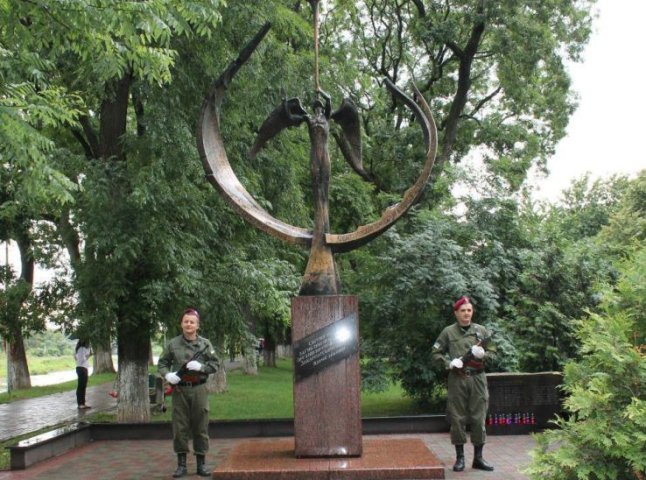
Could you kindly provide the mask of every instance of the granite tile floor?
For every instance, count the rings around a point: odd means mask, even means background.
[[[95,479],[106,480],[165,479],[170,478],[175,468],[175,458],[172,452],[172,443],[166,440],[153,440],[129,441],[96,441],[58,457],[42,462],[22,471],[0,471],[0,480],[29,480],[36,479],[59,480],[88,480]],[[420,438],[433,452],[445,466],[445,478],[469,480],[475,479],[518,480],[529,478],[520,473],[520,469],[529,463],[529,452],[534,446],[534,439],[529,435],[521,435],[489,436],[485,450],[485,459],[496,466],[495,472],[486,472],[474,470],[470,467],[473,452],[469,445],[465,448],[467,467],[464,472],[453,472],[451,468],[454,461],[454,450],[450,443],[448,432],[436,434],[406,435],[393,435],[389,438]],[[213,468],[225,458],[240,439],[213,439],[207,459],[209,466]],[[196,478],[194,457],[190,456],[188,461],[190,475],[185,478]]]

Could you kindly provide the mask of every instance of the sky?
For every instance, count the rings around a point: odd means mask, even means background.
[[[573,81],[573,88],[579,95],[579,107],[570,120],[566,137],[559,142],[554,156],[548,160],[549,177],[535,182],[537,189],[534,197],[545,200],[557,201],[561,191],[569,186],[571,181],[589,172],[592,179],[606,178],[616,173],[634,176],[639,170],[646,169],[646,122],[643,116],[646,111],[646,95],[643,91],[645,64],[642,50],[644,25],[646,17],[646,0],[599,0],[596,7],[600,14],[594,24],[592,36],[584,52],[583,63],[573,64],[569,68]]]

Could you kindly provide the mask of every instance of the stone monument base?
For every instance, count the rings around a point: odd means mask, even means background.
[[[360,373],[358,296],[349,295],[321,295],[317,296],[297,296],[292,299],[292,345],[294,352],[294,422],[295,456],[302,458],[309,457],[356,457],[362,454],[361,380]]]
[[[212,478],[219,480],[382,480],[445,479],[444,468],[439,460],[421,440],[413,438],[386,439],[382,438],[368,438],[363,440],[363,453],[361,457],[334,458],[297,458],[294,454],[294,438],[276,438],[272,439],[256,439],[244,440],[237,444],[225,460],[213,471]]]

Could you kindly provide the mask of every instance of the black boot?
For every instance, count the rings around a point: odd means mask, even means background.
[[[177,468],[173,475],[174,478],[178,478],[187,475],[187,468],[186,464],[187,458],[187,454],[185,453],[179,453],[177,456]]]
[[[456,461],[453,467],[453,471],[463,471],[465,467],[464,446],[462,445],[455,445],[456,455]]]
[[[210,477],[211,473],[207,468],[205,464],[205,456],[203,455],[196,455],[197,467],[197,472],[196,472],[199,476],[206,477]]]
[[[484,459],[482,455],[484,445],[474,445],[474,458],[472,466],[474,469],[478,469],[488,471],[493,471],[494,469],[493,465],[487,463]]]

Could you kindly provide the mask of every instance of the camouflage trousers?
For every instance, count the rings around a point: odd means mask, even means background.
[[[488,407],[489,396],[486,377],[485,373],[474,374],[467,376],[460,376],[452,371],[449,375],[448,380],[447,413],[450,424],[451,443],[455,445],[464,445],[467,439],[466,426],[470,424],[471,442],[475,445],[483,445],[486,441],[485,423]]]
[[[192,440],[194,453],[198,455],[205,455],[209,449],[208,425],[209,421],[209,405],[206,384],[194,386],[175,386],[172,396],[173,404],[172,416],[173,444],[175,453],[189,453],[189,441]]]

